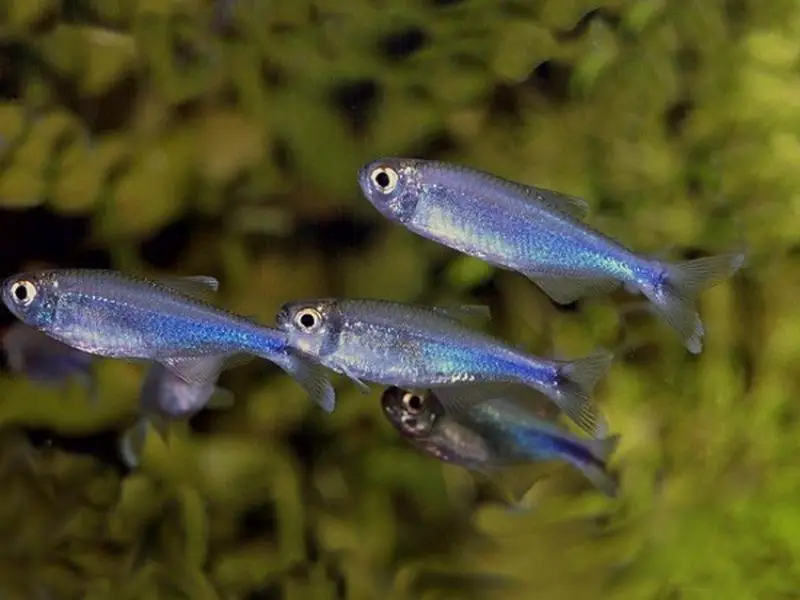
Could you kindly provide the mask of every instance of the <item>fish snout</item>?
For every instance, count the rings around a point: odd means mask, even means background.
[[[396,211],[397,198],[402,195],[405,183],[402,169],[396,160],[383,158],[373,161],[363,166],[358,173],[358,182],[363,194],[378,211],[387,218],[397,218]]]
[[[7,308],[18,318],[22,320],[24,316],[34,303],[39,293],[39,287],[35,281],[23,275],[15,275],[5,279],[2,284],[2,299]]]

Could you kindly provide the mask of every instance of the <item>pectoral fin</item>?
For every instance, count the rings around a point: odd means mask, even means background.
[[[272,360],[287,373],[293,377],[303,388],[312,400],[326,412],[331,413],[335,408],[335,391],[322,366],[294,352],[290,351],[284,354],[276,356]]]
[[[370,387],[357,377],[344,368],[340,368],[341,374],[348,378],[352,382],[356,385],[356,386],[362,393],[367,394],[370,392]]]

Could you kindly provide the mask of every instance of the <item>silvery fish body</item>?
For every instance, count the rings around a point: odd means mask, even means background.
[[[600,351],[588,357],[573,361],[557,361],[534,357],[491,336],[465,326],[461,321],[463,317],[474,314],[474,307],[429,307],[378,300],[313,299],[285,304],[276,317],[277,326],[288,335],[289,343],[298,351],[365,387],[361,380],[403,387],[459,386],[477,382],[513,382],[527,385],[542,392],[581,427],[595,435],[604,426],[595,406],[590,401],[589,396],[594,385],[605,374],[613,357],[606,351]]]
[[[359,183],[366,198],[385,216],[421,236],[504,269],[520,272],[533,281],[555,302],[567,304],[590,294],[608,292],[622,284],[645,295],[657,311],[680,335],[685,346],[693,353],[701,352],[704,329],[693,303],[693,298],[703,290],[733,274],[744,262],[744,253],[734,253],[675,263],[668,263],[639,255],[583,223],[589,209],[585,201],[553,191],[508,181],[483,172],[445,163],[415,159],[385,158],[366,164],[359,172]]]
[[[145,414],[159,415],[171,419],[189,418],[204,408],[219,389],[216,385],[216,380],[223,365],[219,359],[211,358],[208,363],[215,363],[214,374],[211,374],[205,383],[198,385],[188,383],[159,363],[154,363],[148,371],[140,393],[139,408]]]
[[[583,473],[596,487],[609,496],[617,495],[617,483],[606,467],[606,461],[618,443],[618,436],[586,440],[573,435],[554,423],[536,416],[514,401],[488,393],[484,394],[482,403],[471,403],[465,411],[450,411],[449,406],[465,404],[456,399],[460,390],[452,389],[429,390],[419,393],[395,387],[389,387],[382,393],[381,402],[384,413],[395,429],[421,451],[442,461],[460,465],[471,470],[487,472],[495,469],[539,461],[560,460],[572,465]]]
[[[92,367],[94,356],[75,349],[56,340],[37,330],[18,322],[13,324],[2,336],[2,345],[10,371],[24,375],[33,381],[46,384],[62,384],[73,378],[77,378],[86,386],[90,393],[94,395],[94,378]]]
[[[90,375],[92,363],[95,357],[65,345],[38,331],[21,323],[14,323],[5,333],[1,339],[9,368],[12,372],[23,374],[32,380],[43,382],[61,382],[75,375]]]
[[[199,359],[197,368],[205,375],[205,382],[200,384],[188,383],[160,363],[154,362],[148,370],[140,393],[139,406],[141,416],[120,440],[120,452],[130,469],[137,467],[146,439],[148,426],[152,426],[164,441],[168,440],[169,422],[189,419],[204,408],[227,408],[233,404],[233,397],[231,393],[217,386],[216,382],[224,365],[224,361],[214,357]]]
[[[209,381],[209,372],[203,360],[212,357],[232,362],[242,355],[254,355],[271,361],[296,378],[316,402],[328,411],[334,409],[334,390],[320,369],[298,357],[288,346],[285,334],[211,305],[203,298],[218,289],[217,280],[207,277],[195,277],[148,279],[105,270],[45,270],[19,274],[6,279],[2,288],[3,301],[13,314],[24,323],[75,349],[99,356],[157,361],[188,383],[201,386]]]

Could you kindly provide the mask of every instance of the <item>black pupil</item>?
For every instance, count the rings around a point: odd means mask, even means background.
[[[413,395],[408,398],[408,405],[411,410],[416,411],[421,410],[422,406],[422,401],[420,397],[415,395]]]
[[[20,301],[26,300],[28,296],[27,287],[23,285],[19,285],[16,289],[14,293],[16,298]]]
[[[307,313],[301,316],[300,321],[303,327],[308,328],[313,327],[316,321],[315,317],[311,314]]]
[[[382,188],[388,187],[390,183],[390,178],[386,172],[379,172],[375,177],[376,183]]]

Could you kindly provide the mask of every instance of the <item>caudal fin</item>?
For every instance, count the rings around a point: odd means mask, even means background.
[[[695,299],[703,291],[730,277],[743,266],[746,257],[744,252],[738,252],[706,257],[682,262],[666,266],[667,273],[665,281],[653,292],[647,295],[659,314],[680,336],[686,348],[693,354],[701,354],[703,346],[704,327],[695,305]]]
[[[606,495],[613,498],[618,495],[619,485],[617,477],[603,466],[595,463],[587,463],[580,466],[581,471],[594,486]]]
[[[620,434],[615,434],[599,439],[584,440],[584,444],[589,451],[595,458],[597,460],[604,463],[608,461],[611,455],[615,452],[621,438]]]
[[[294,378],[303,388],[315,403],[328,413],[332,413],[335,407],[335,391],[326,374],[324,367],[290,350],[278,358],[270,356],[269,360],[274,360],[283,370]]]
[[[617,497],[619,484],[616,476],[608,470],[606,463],[615,450],[620,440],[620,435],[613,435],[602,439],[588,440],[584,444],[594,457],[594,460],[586,461],[582,461],[576,465],[587,478],[602,492],[611,497]]]
[[[613,360],[613,354],[606,350],[599,350],[591,355],[580,359],[560,362],[558,369],[558,377],[555,387],[555,393],[553,398],[565,414],[582,429],[594,437],[605,437],[607,430],[607,425],[599,409],[591,400],[591,395],[596,384],[605,377]]]

